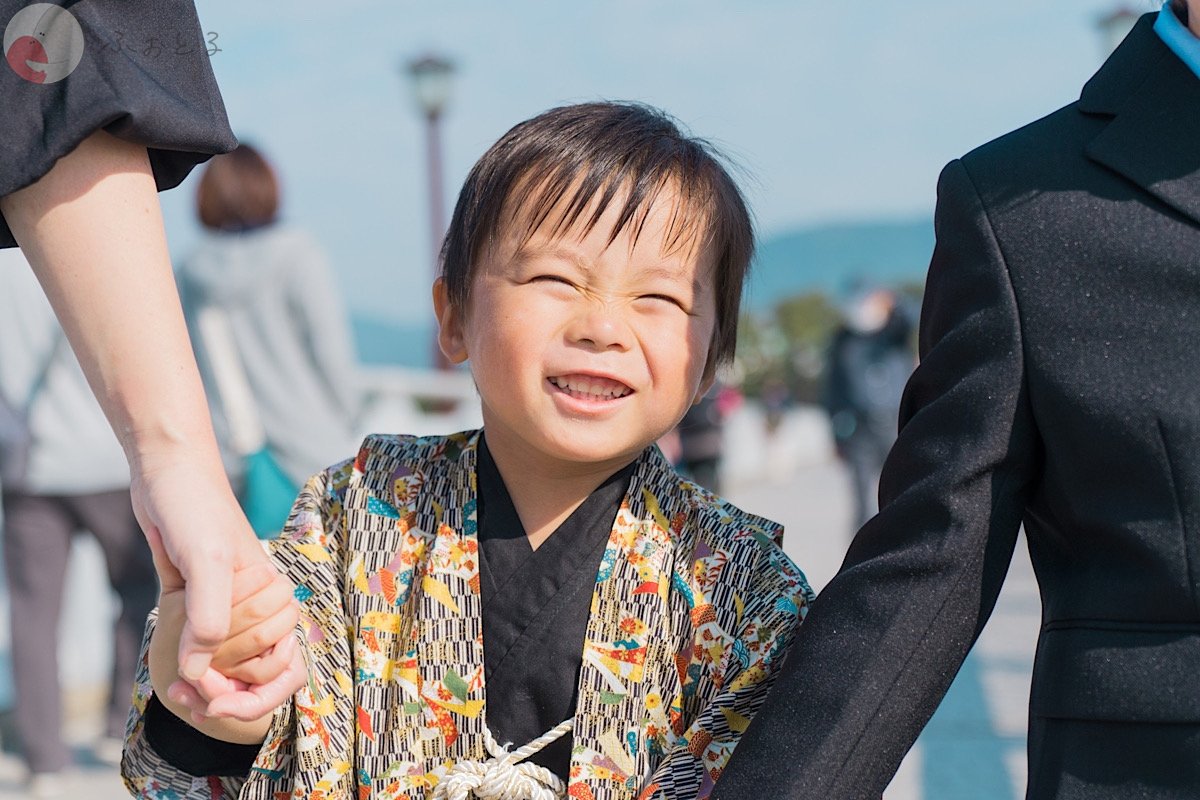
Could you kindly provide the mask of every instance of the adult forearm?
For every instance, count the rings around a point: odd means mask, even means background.
[[[133,466],[167,451],[187,448],[191,457],[218,462],[207,406],[185,326],[170,265],[155,184],[145,148],[99,131],[84,141],[39,181],[0,200],[0,207],[50,299],[89,380]]]
[[[187,677],[195,680],[207,670],[209,656],[228,634],[232,569],[266,560],[236,502],[222,466],[171,270],[154,180],[145,148],[97,131],[37,182],[1,199],[0,208],[49,297],[95,393],[125,449],[129,461],[134,510],[152,546],[160,541],[168,559],[187,581],[187,616],[180,656]]]

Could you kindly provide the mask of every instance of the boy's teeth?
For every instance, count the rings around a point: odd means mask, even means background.
[[[602,399],[610,398],[623,397],[631,391],[629,388],[617,382],[601,378],[588,378],[576,376],[550,378],[551,382],[558,387],[573,394],[590,396]]]

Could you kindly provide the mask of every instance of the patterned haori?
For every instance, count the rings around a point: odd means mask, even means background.
[[[273,558],[297,586],[310,679],[290,703],[276,711],[267,738],[248,777],[198,778],[175,769],[156,754],[143,735],[143,714],[151,689],[145,657],[139,670],[122,772],[132,793],[144,798],[255,798],[259,800],[396,800],[425,798],[455,762],[486,759],[483,734],[486,712],[476,505],[477,431],[445,437],[368,437],[355,460],[327,470],[305,485],[282,537],[270,544]],[[706,797],[773,682],[812,595],[804,577],[779,548],[780,526],[739,510],[676,474],[654,446],[640,455],[597,573],[578,689],[568,795],[577,799]]]

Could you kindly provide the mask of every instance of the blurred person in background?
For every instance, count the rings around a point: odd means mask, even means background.
[[[821,402],[829,416],[837,455],[845,465],[851,481],[854,498],[853,531],[857,531],[877,510],[877,486],[885,459],[897,436],[900,403],[906,383],[915,365],[911,341],[914,325],[893,291],[877,287],[857,290],[846,303],[843,322],[831,339]]]
[[[767,379],[761,391],[761,401],[764,407],[765,417],[765,427],[768,438],[773,437],[778,431],[783,422],[787,410],[793,401],[792,391],[783,377],[776,375]]]
[[[120,752],[140,640],[147,615],[157,600],[157,583],[150,553],[131,506],[129,470],[122,450],[95,399],[42,290],[18,249],[0,250],[0,401],[6,421],[0,441],[0,482],[3,504],[3,553],[10,604],[16,728],[29,775],[28,795],[38,798],[59,796],[64,789],[61,773],[71,765],[71,754],[62,737],[63,708],[58,659],[59,626],[72,536],[81,529],[91,532],[104,554],[109,581],[121,604],[113,629],[114,662],[104,730],[95,755],[114,763]],[[74,649],[69,658],[94,658],[94,654]]]
[[[216,156],[204,170],[197,192],[197,213],[208,234],[191,255],[181,262],[178,279],[186,317],[213,409],[214,422],[235,486],[243,476],[238,454],[230,451],[229,409],[214,384],[212,344],[196,328],[197,319],[207,308],[221,311],[228,324],[269,451],[296,488],[325,465],[336,460],[356,445],[354,426],[360,403],[359,380],[348,321],[334,274],[319,244],[307,233],[279,221],[281,191],[276,171],[254,147],[242,144],[230,154]],[[294,499],[294,491],[285,501],[288,508]]]
[[[716,494],[721,494],[721,466],[724,450],[724,422],[742,400],[738,391],[718,382],[690,408],[676,428],[678,436],[678,465],[682,473],[701,486]]]

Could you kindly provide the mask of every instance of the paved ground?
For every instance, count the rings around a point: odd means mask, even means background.
[[[884,800],[1014,800],[1023,797],[1025,777],[1024,743],[1029,676],[1040,613],[1037,592],[1022,542],[994,616],[943,704],[896,777]],[[753,416],[744,418],[746,446],[734,461],[738,475],[727,493],[736,504],[786,524],[786,548],[819,590],[837,570],[850,535],[846,483],[838,466],[813,445],[813,420],[792,419],[783,439],[787,446],[755,439],[753,432],[759,421]],[[88,747],[98,733],[101,694],[93,687],[104,674],[108,651],[100,635],[86,659],[62,665],[68,684],[85,687],[70,693],[68,731],[82,766],[65,797],[110,800],[127,797],[113,768],[100,764]],[[72,565],[67,615],[74,619],[75,633],[91,631],[94,639],[103,629],[109,609],[95,598],[106,596],[95,550],[81,546]],[[0,753],[0,800],[23,798],[20,762],[8,752]],[[7,638],[7,609],[0,606],[0,708],[11,693],[2,664]],[[4,721],[0,717],[0,740],[9,745],[11,737],[4,736]],[[768,466],[784,477],[772,479]]]
[[[129,797],[113,764],[102,761],[92,747],[99,734],[99,714],[103,701],[103,694],[96,691],[76,691],[68,698],[70,705],[66,734],[73,747],[77,764],[75,771],[65,777],[62,797],[74,800],[118,800]],[[0,758],[0,800],[25,800],[27,794],[24,790],[24,771],[18,758],[6,751]]]

